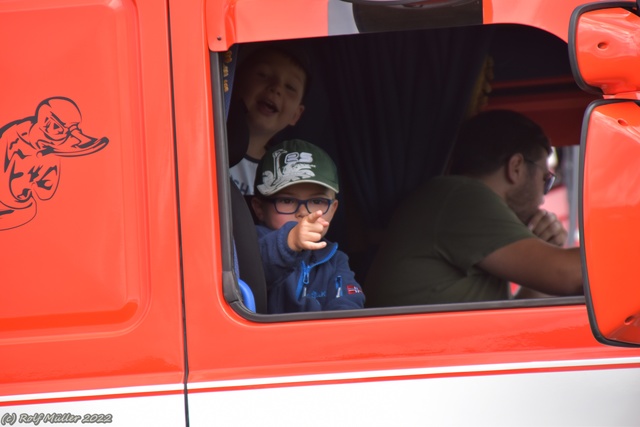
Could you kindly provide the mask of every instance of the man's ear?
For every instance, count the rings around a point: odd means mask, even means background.
[[[292,118],[289,123],[289,125],[293,126],[297,123],[305,109],[305,106],[301,104],[297,107],[297,108]]]
[[[508,161],[505,170],[505,177],[510,184],[519,183],[523,176],[526,171],[526,167],[524,158],[522,154],[516,153],[511,156]]]
[[[252,197],[251,202],[252,208],[256,217],[260,222],[264,222],[264,217],[263,202],[260,198],[256,197]]]

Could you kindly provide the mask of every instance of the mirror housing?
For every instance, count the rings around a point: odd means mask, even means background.
[[[573,74],[578,86],[585,91],[608,99],[591,102],[584,116],[581,140],[580,176],[580,201],[579,211],[585,297],[592,331],[597,340],[605,344],[623,346],[640,346],[640,287],[635,282],[636,267],[640,261],[640,101],[640,65],[640,23],[639,2],[597,2],[578,7],[571,16],[568,39],[569,57]]]
[[[640,57],[638,53],[640,44],[640,18],[637,14],[637,2],[599,2],[584,5],[574,10],[570,22],[568,43],[571,66],[574,77],[579,87],[589,93],[601,95],[614,95],[640,91]]]
[[[580,206],[580,227],[586,300],[592,329],[597,340],[606,344],[622,346],[640,345],[640,285],[635,282],[640,262],[640,102],[632,100],[599,100],[591,103],[585,114],[581,139],[580,180],[582,199]]]

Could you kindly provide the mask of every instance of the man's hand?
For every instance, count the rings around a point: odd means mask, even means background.
[[[568,233],[562,225],[554,213],[543,210],[538,210],[538,211],[529,222],[528,227],[536,236],[545,241],[554,245],[561,247],[567,242]]]
[[[329,226],[329,222],[322,218],[323,212],[319,210],[301,219],[299,223],[290,230],[287,240],[288,245],[290,249],[299,252],[303,250],[316,250],[324,248],[327,243],[320,241],[324,233],[324,230]]]

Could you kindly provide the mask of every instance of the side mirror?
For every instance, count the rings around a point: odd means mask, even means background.
[[[574,10],[570,22],[568,42],[570,60],[573,74],[578,86],[587,92],[602,95],[613,95],[640,91],[640,56],[637,51],[640,44],[640,22],[636,2],[600,2],[583,5]]]
[[[640,18],[638,14],[639,2],[597,2],[578,7],[571,16],[568,41],[570,62],[575,79],[581,89],[610,99],[594,101],[588,108],[584,117],[581,141],[580,180],[581,193],[580,215],[582,250],[586,300],[591,325],[595,338],[606,344],[624,346],[640,346],[640,286],[635,283],[636,267],[640,265],[640,101],[640,56]]]
[[[580,206],[581,237],[586,300],[592,329],[597,340],[606,344],[624,346],[640,345],[640,285],[635,281],[640,279],[640,192],[640,101],[626,100],[599,100],[592,102],[585,113],[581,140],[580,181],[582,200]]]

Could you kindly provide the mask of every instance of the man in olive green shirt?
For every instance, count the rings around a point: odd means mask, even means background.
[[[544,195],[552,187],[554,176],[547,168],[546,160],[550,152],[549,141],[540,128],[526,117],[512,111],[492,111],[479,114],[464,124],[460,132],[451,164],[452,175],[434,178],[418,189],[396,212],[388,230],[388,235],[373,263],[364,286],[368,299],[368,306],[389,306],[497,300],[509,298],[508,282],[523,284],[522,297],[544,295],[569,295],[582,293],[581,261],[578,248],[564,249],[567,233],[553,214],[539,209]]]

